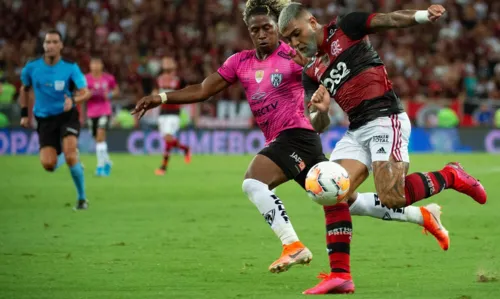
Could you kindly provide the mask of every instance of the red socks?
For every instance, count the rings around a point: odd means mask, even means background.
[[[405,181],[405,193],[406,203],[408,206],[423,199],[427,198],[436,194],[449,187],[453,182],[453,176],[451,172],[444,170],[439,171],[423,173],[414,173],[406,176]]]
[[[346,203],[340,203],[333,206],[324,207],[327,234],[326,235],[327,246],[331,270],[331,272],[350,273],[350,244],[352,236],[352,222],[348,204]]]
[[[340,203],[333,206],[324,207],[325,218],[326,222],[326,239],[331,271],[335,273],[350,273],[350,244],[352,236],[352,222],[348,204],[346,203]],[[445,170],[425,173],[414,173],[407,176],[405,180],[405,194],[408,205],[436,194],[453,184],[453,174]]]
[[[188,147],[180,143],[177,139],[173,139],[172,141],[165,141],[165,148],[167,152],[169,152],[174,148],[178,148],[185,152],[186,151],[188,150]]]
[[[189,149],[190,148],[180,143],[179,142],[178,140],[174,138],[170,141],[165,141],[165,151],[162,162],[161,169],[165,170],[168,164],[169,157],[172,150],[172,149],[177,148],[181,149],[185,154]]]

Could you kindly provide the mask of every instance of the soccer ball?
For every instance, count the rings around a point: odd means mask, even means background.
[[[344,198],[347,193],[348,193],[350,185],[350,181],[348,173],[342,166],[334,162],[325,161],[317,164],[312,167],[307,174],[305,182],[305,188],[310,198],[317,203],[324,206],[334,205]]]

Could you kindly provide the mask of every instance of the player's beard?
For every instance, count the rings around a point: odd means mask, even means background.
[[[316,39],[314,31],[311,30],[309,33],[310,37],[305,50],[302,54],[306,57],[310,58],[315,56],[318,50],[317,46]]]

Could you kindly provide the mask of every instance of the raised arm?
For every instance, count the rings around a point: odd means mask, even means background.
[[[368,25],[370,31],[375,32],[379,32],[385,30],[399,28],[405,28],[413,26],[424,23],[434,22],[440,18],[445,12],[444,6],[439,5],[431,5],[426,11],[422,10],[404,10],[396,11],[389,13],[380,13],[374,14],[370,21]]]
[[[330,118],[328,112],[328,108],[326,111],[318,109],[318,103],[322,109],[323,106],[329,106],[330,97],[328,93],[324,87],[316,82],[310,78],[307,74],[303,73],[302,80],[305,92],[304,99],[305,110],[304,111],[305,115],[309,118],[311,123],[313,127],[316,132],[321,133],[325,131],[330,124]],[[325,97],[325,93],[328,97],[328,103],[320,101],[317,99]],[[324,95],[323,93],[319,93],[324,90]]]
[[[432,5],[426,10],[403,10],[386,13],[375,13],[371,14],[362,12],[356,12],[350,13],[345,16],[339,21],[339,25],[343,32],[351,39],[356,40],[363,38],[367,34],[380,32],[392,29],[405,28],[425,23],[434,22],[444,15],[445,11],[444,7],[440,5]]]

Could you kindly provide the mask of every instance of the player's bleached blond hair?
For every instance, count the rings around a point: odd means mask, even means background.
[[[244,22],[248,25],[248,21],[250,16],[258,14],[267,15],[275,18],[276,22],[277,21],[282,10],[282,9],[292,2],[289,0],[249,0],[246,2],[246,6],[243,12],[243,18]]]
[[[307,11],[307,10],[302,4],[294,2],[291,3],[283,8],[279,16],[278,21],[278,26],[280,33],[283,33],[285,29],[289,24],[291,21],[297,18]]]

